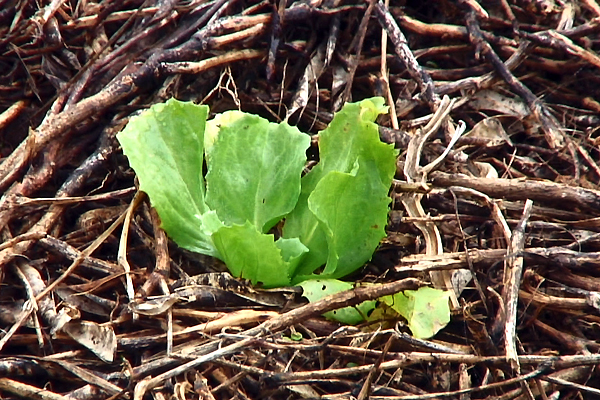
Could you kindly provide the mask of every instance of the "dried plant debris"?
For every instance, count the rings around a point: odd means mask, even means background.
[[[0,396],[4,399],[222,399],[431,399],[600,399],[600,312],[600,73],[600,5],[595,1],[388,1],[100,1],[0,0]],[[349,289],[322,298],[323,282],[311,283],[316,300],[308,303],[299,286],[268,289],[229,275],[223,261],[187,251],[170,240],[115,138],[133,116],[170,98],[209,106],[208,119],[232,109],[258,115],[273,123],[286,122],[311,136],[303,176],[320,165],[319,136],[346,103],[381,96],[391,112],[377,117],[381,141],[395,145],[397,156],[385,234],[371,260],[344,279]],[[428,302],[403,316],[397,310],[424,286],[449,290],[450,322],[438,317],[429,334],[412,332],[414,313],[428,314]],[[341,312],[353,315],[352,325],[322,317]],[[281,226],[274,225],[268,234],[281,235]],[[207,165],[201,162],[197,176],[206,175]]]

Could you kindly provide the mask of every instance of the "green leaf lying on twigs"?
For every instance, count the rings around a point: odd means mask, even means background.
[[[449,297],[449,292],[426,287],[423,287],[415,291],[409,290],[389,296],[382,297],[380,300],[396,312],[404,317],[407,321],[413,335],[418,338],[429,338],[433,336],[441,329],[447,325],[450,320]]]

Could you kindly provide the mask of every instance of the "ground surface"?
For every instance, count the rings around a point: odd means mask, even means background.
[[[600,179],[599,6],[592,0],[578,2],[540,1],[392,1],[388,9],[383,3],[351,2],[137,1],[49,1],[0,0],[0,204],[0,394],[2,398],[177,398],[470,399],[583,399],[600,398],[597,367],[600,332]],[[307,304],[294,289],[259,292],[227,276],[222,263],[183,251],[167,239],[147,199],[136,193],[134,175],[114,138],[134,113],[171,97],[209,104],[213,113],[238,108],[278,122],[286,117],[306,133],[317,134],[344,103],[382,95],[392,107],[389,115],[379,119],[381,138],[400,150],[386,237],[370,263],[348,280],[383,283],[379,290],[361,288],[326,302]],[[414,340],[401,318],[347,327],[320,317],[324,311],[424,283],[445,287],[456,270],[469,270],[475,278],[455,297],[451,323],[430,340]],[[194,289],[195,301],[171,295],[183,284]],[[444,154],[463,122],[467,132]],[[311,158],[318,159],[317,140],[312,141]],[[148,296],[158,296],[162,303],[149,303]],[[442,154],[443,159],[423,169]]]

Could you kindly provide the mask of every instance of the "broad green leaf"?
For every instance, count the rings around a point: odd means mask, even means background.
[[[117,135],[131,166],[137,174],[140,184],[140,189],[147,193],[152,204],[156,209],[161,219],[163,228],[178,245],[189,250],[209,255],[219,256],[210,239],[210,230],[202,225],[201,216],[209,211],[204,201],[205,188],[202,174],[204,133],[208,107],[170,99],[166,103],[156,104],[138,116],[132,118],[124,130]]]
[[[337,250],[333,257],[327,244],[328,238],[322,224],[309,207],[309,197],[320,182],[331,172],[350,173],[360,159],[361,166],[372,171],[362,171],[378,181],[371,186],[379,184],[377,193],[372,195],[378,198],[387,195],[395,170],[395,161],[396,153],[393,146],[380,142],[378,128],[374,121],[379,113],[386,111],[381,98],[373,98],[357,103],[346,104],[342,110],[336,114],[327,128],[319,134],[319,142],[320,162],[302,180],[302,188],[296,208],[287,217],[283,232],[284,237],[298,237],[311,250],[304,259],[297,273],[304,276],[309,275],[322,265],[338,257],[354,260],[353,254],[346,257]],[[385,224],[379,225],[381,210],[387,211],[387,204],[380,203],[381,209],[374,215],[365,215],[363,210],[354,209],[345,217],[351,219],[359,215],[361,220],[374,219],[367,226],[378,225],[382,230]],[[338,267],[347,273],[357,266],[345,266],[338,262],[333,266],[326,267],[329,273]],[[345,195],[349,197],[360,197],[366,195],[358,187],[352,194],[350,187]],[[318,202],[312,200],[312,208],[319,208]],[[322,194],[317,198],[325,199],[328,195]],[[334,276],[342,276],[340,272]],[[329,194],[333,197],[337,194]],[[329,178],[335,180],[339,178]]]
[[[450,294],[448,291],[443,291],[427,287],[423,287],[415,291],[409,290],[389,296],[382,297],[380,300],[390,307],[405,318],[411,331],[415,337],[424,339],[432,337],[449,323],[450,319],[450,311],[448,302]]]
[[[236,113],[233,117],[221,124],[216,140],[208,158],[207,188],[206,203],[217,212],[220,219],[226,224],[243,224],[248,220],[262,232],[266,232],[295,207],[300,191],[301,173],[306,160],[305,152],[310,144],[310,137],[284,122],[279,124],[272,123],[258,116],[248,114],[240,115]]]
[[[358,160],[356,169],[350,173],[345,173],[334,171],[327,174],[317,185],[308,200],[309,208],[320,222],[327,239],[329,253],[326,266],[322,273],[322,277],[333,278],[340,278],[354,271],[370,260],[381,239],[385,237],[385,226],[387,222],[388,206],[391,199],[387,196],[388,188],[384,186],[378,178],[378,173],[377,169],[364,166],[362,160]]]
[[[328,296],[354,288],[355,284],[332,279],[315,279],[302,282],[297,286],[303,287],[303,296],[307,298],[311,303],[322,299]],[[324,314],[326,318],[338,321],[347,324],[356,324],[362,322],[367,315],[375,308],[376,301],[366,301],[354,307],[347,307],[331,311]]]
[[[209,156],[211,152],[218,135],[218,133],[221,127],[228,125],[241,118],[248,114],[237,110],[232,110],[217,114],[216,114],[214,118],[207,121],[206,126],[204,140],[205,153]]]
[[[251,280],[253,284],[262,283],[264,287],[274,287],[289,286],[293,267],[296,261],[307,249],[296,239],[289,239],[283,244],[275,243],[274,235],[261,233],[248,221],[243,225],[224,226],[214,233],[212,237],[215,245],[232,274],[237,277]]]

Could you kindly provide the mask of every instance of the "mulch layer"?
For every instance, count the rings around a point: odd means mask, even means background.
[[[0,0],[0,398],[5,399],[439,399],[600,399],[600,217],[600,56],[600,6],[593,0],[405,1],[246,1],[224,0],[148,1]],[[385,98],[391,113],[379,118],[381,140],[395,145],[399,152],[386,237],[369,263],[346,280],[374,283],[309,304],[296,287],[265,291],[229,276],[222,262],[182,250],[167,238],[147,198],[135,188],[137,183],[116,138],[133,114],[172,97],[209,105],[213,114],[237,108],[276,121],[286,120],[313,136],[325,127],[344,103],[376,96]],[[424,285],[453,289],[451,322],[431,339],[416,339],[399,316],[350,327],[324,318],[323,312]],[[313,140],[311,154],[318,158],[318,140]]]

